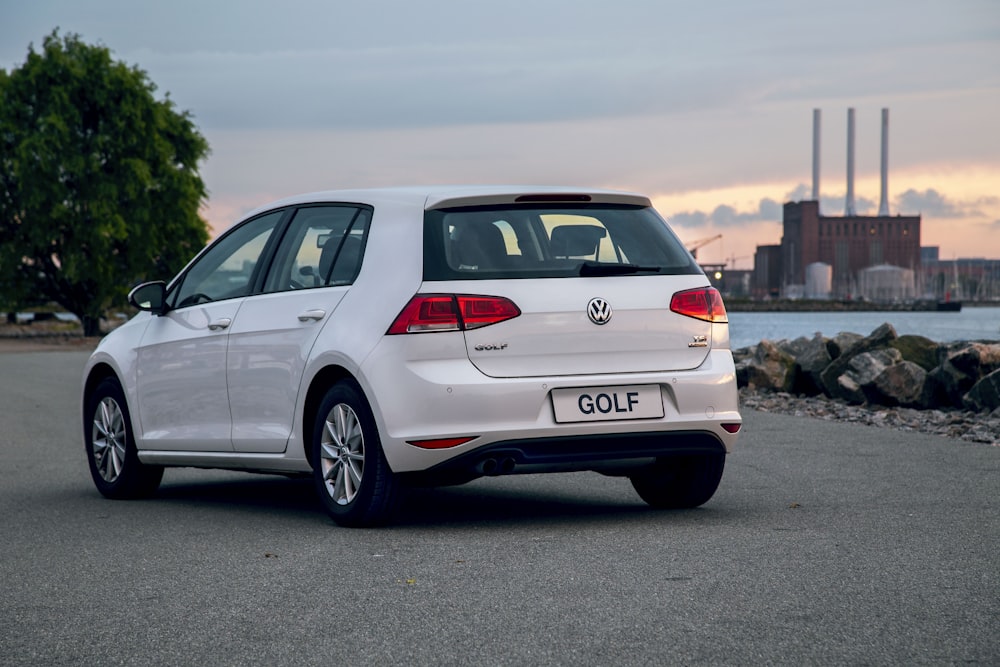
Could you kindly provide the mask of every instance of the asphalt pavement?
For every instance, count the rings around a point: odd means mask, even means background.
[[[0,353],[0,665],[209,665],[358,664],[387,665],[1000,664],[1000,449],[925,435],[763,413],[745,412],[745,431],[714,499],[697,510],[659,512],[646,508],[626,481],[590,473],[493,478],[458,487],[414,491],[393,527],[363,530],[338,528],[327,519],[306,480],[219,471],[167,470],[160,492],[148,501],[103,500],[90,481],[80,432],[79,387],[85,352]]]

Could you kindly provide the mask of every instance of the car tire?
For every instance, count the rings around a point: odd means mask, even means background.
[[[99,492],[107,498],[124,499],[147,497],[155,492],[162,479],[163,467],[143,464],[138,458],[129,411],[122,388],[117,380],[109,377],[102,380],[88,397],[86,404],[84,431],[88,462],[92,478]]]
[[[314,427],[312,444],[314,477],[317,492],[326,511],[338,525],[351,527],[366,527],[385,524],[391,519],[397,501],[399,483],[385,459],[372,411],[359,386],[351,381],[341,381],[331,387],[321,402]]]
[[[633,487],[641,498],[652,507],[660,509],[682,509],[698,507],[708,501],[714,494],[718,487],[722,477],[725,463],[725,454],[719,453],[686,455],[662,459],[649,469],[630,477]]]

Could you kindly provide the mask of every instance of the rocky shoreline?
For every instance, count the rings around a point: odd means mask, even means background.
[[[965,441],[1000,446],[1000,343],[987,341],[940,344],[920,336],[898,336],[891,324],[883,324],[867,336],[844,332],[830,339],[820,335],[788,341],[762,341],[757,345],[734,350],[741,403],[744,408],[940,435]]]
[[[739,392],[741,408],[765,412],[849,423],[943,436],[971,443],[979,443],[1000,447],[1000,415],[996,412],[986,415],[964,410],[923,410],[907,408],[865,405],[850,405],[840,400],[817,396],[813,397],[742,387]]]

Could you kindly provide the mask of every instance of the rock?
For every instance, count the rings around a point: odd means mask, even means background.
[[[832,361],[827,339],[817,334],[803,346],[800,353],[795,357],[796,377],[795,390],[806,395],[815,395],[823,393],[821,373]]]
[[[918,364],[925,372],[930,372],[942,362],[940,358],[945,351],[944,347],[925,337],[917,335],[908,334],[900,336],[888,344],[901,352],[903,360]]]
[[[748,370],[749,366],[752,361],[751,359],[745,359],[735,363],[735,373],[738,388],[747,387],[748,385]]]
[[[902,360],[900,353],[896,350],[891,348],[882,348],[851,356],[846,369],[837,379],[833,387],[833,397],[842,399],[852,404],[861,404],[866,402],[873,389],[876,380],[883,371]]]
[[[982,378],[1000,368],[1000,344],[968,343],[962,343],[948,347],[945,358],[939,366],[933,369],[929,375],[931,401],[960,408],[963,404],[963,397]]]
[[[849,349],[864,339],[864,336],[856,333],[846,332],[841,332],[827,341],[828,351],[832,359],[836,359]]]
[[[980,343],[968,343],[962,345],[948,354],[947,360],[960,372],[977,380],[1000,367],[1000,344],[996,345]]]
[[[996,413],[1000,408],[1000,370],[996,370],[984,377],[975,384],[963,398],[963,404],[966,409],[976,411],[992,411]]]
[[[753,356],[746,363],[746,386],[755,388],[786,392],[791,390],[794,384],[795,376],[795,362],[792,356],[782,351],[774,342],[764,340],[759,344]]]
[[[911,361],[903,361],[887,366],[875,379],[865,392],[869,402],[889,406],[918,407],[922,408],[928,407],[924,402],[925,398],[923,392],[927,374],[923,367]]]
[[[732,353],[735,363],[738,363],[751,357],[752,357],[756,350],[756,345],[739,348],[732,350]]]
[[[797,358],[810,344],[811,339],[803,336],[790,341],[782,340],[777,342],[776,344],[783,352]]]
[[[732,351],[735,366],[737,383],[737,387],[746,387],[748,382],[747,375],[747,369],[752,361],[752,358],[756,351],[757,345],[740,348]]]
[[[884,348],[893,340],[898,337],[895,330],[890,323],[885,323],[873,331],[870,335],[856,342],[837,356],[831,355],[835,359],[820,373],[820,383],[824,391],[831,396],[837,396],[841,394],[841,389],[838,383],[839,379],[847,370],[853,358],[857,356],[880,348]]]

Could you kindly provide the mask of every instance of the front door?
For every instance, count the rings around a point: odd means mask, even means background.
[[[251,220],[230,231],[205,251],[171,287],[167,300],[171,310],[164,315],[155,317],[146,330],[137,352],[138,428],[143,449],[171,451],[232,451],[232,426],[226,372],[229,332],[246,298],[259,278],[259,262],[283,212],[275,212]]]

